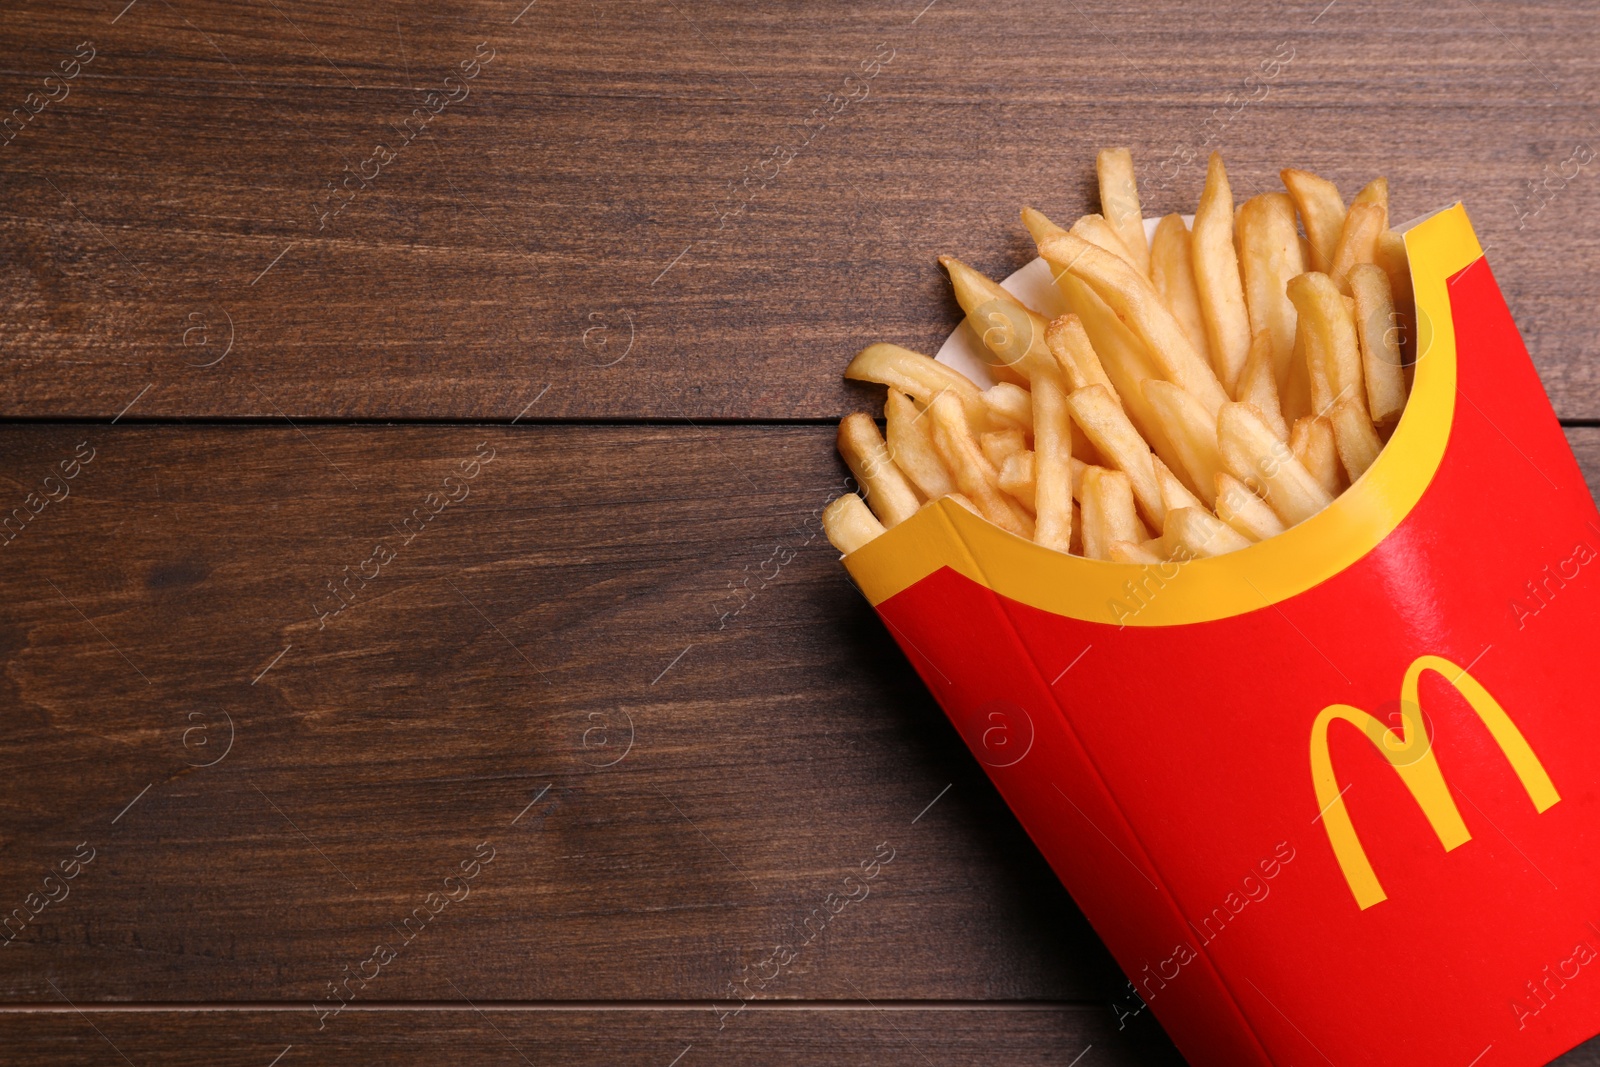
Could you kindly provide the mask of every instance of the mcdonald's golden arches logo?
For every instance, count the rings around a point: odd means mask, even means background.
[[[1315,792],[1330,845],[1360,909],[1365,910],[1387,898],[1359,840],[1337,784],[1329,749],[1328,732],[1332,723],[1341,719],[1359,728],[1388,761],[1412,795],[1447,853],[1471,839],[1435,757],[1420,713],[1419,684],[1422,673],[1430,670],[1447,679],[1484,724],[1519,778],[1537,812],[1542,813],[1561,799],[1546,771],[1506,712],[1482,685],[1463,668],[1439,656],[1421,656],[1407,670],[1401,688],[1399,729],[1393,729],[1368,712],[1338,703],[1324,708],[1313,723],[1310,739],[1310,765]]]

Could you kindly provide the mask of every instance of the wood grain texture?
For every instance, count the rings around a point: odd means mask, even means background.
[[[1590,309],[1600,295],[1596,165],[1572,160],[1595,141],[1593,64],[1600,28],[1581,6],[1536,4],[1173,3],[885,3],[844,11],[813,3],[533,4],[484,0],[350,7],[322,0],[24,1],[0,19],[0,110],[37,104],[46,74],[87,40],[96,58],[0,150],[0,356],[8,366],[0,414],[18,416],[188,416],[509,419],[513,417],[793,418],[834,416],[877,399],[839,379],[844,361],[869,340],[933,349],[957,320],[934,256],[951,251],[998,276],[1031,256],[1016,213],[1024,202],[1067,218],[1094,208],[1091,162],[1096,147],[1126,142],[1143,165],[1150,213],[1192,208],[1207,145],[1224,150],[1240,197],[1271,187],[1281,165],[1322,169],[1349,191],[1377,172],[1389,175],[1397,220],[1465,199],[1560,415],[1599,418]],[[353,198],[335,214],[322,198],[329,185],[348,181]],[[414,108],[438,107],[420,135],[398,129]],[[1244,83],[1273,55],[1294,57],[1266,82]],[[470,81],[443,81],[488,53]]]
[[[828,428],[725,428],[699,436],[680,428],[46,428],[0,429],[9,495],[18,497],[86,437],[95,451],[63,501],[47,505],[0,552],[9,607],[0,626],[5,668],[0,894],[9,913],[82,841],[98,851],[63,903],[46,907],[0,955],[0,996],[45,1003],[53,979],[76,1000],[312,1000],[411,929],[404,921],[488,840],[497,857],[373,982],[369,998],[451,999],[447,978],[469,975],[485,999],[707,999],[724,996],[833,895],[855,897],[765,993],[786,998],[1114,999],[1123,979],[836,562],[816,517],[843,480]],[[468,492],[406,541],[405,521],[430,492]],[[883,844],[894,857],[860,898],[862,869]],[[340,583],[350,605],[335,615],[327,583],[364,570],[373,581]],[[492,457],[471,480],[445,482],[481,445]]]
[[[350,1063],[352,1059],[405,1067],[464,1061],[491,1065],[560,1064],[575,1067],[702,1067],[709,1064],[834,1064],[873,1067],[899,1063],[1058,1067],[1081,1054],[1080,1064],[1104,1067],[1166,1067],[1183,1063],[1168,1050],[1120,1031],[1098,1012],[1075,1009],[1025,1010],[940,1010],[816,1009],[752,1012],[719,1029],[709,1010],[536,1011],[475,1010],[462,1003],[456,1010],[352,1012],[320,1032],[309,1013],[251,1011],[131,1013],[125,1012],[10,1014],[0,1017],[0,1038],[15,1061],[44,1067],[91,1062],[159,1063],[179,1067],[265,1067],[277,1055],[276,1067]]]

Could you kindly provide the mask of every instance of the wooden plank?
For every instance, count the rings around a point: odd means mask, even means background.
[[[0,429],[8,508],[37,488],[60,493],[1,547],[4,731],[0,738],[0,915],[25,906],[40,913],[0,953],[0,1000],[49,1002],[52,980],[76,1000],[325,1000],[384,944],[399,955],[361,999],[451,999],[448,979],[471,975],[475,999],[713,999],[762,972],[770,997],[1115,1000],[1125,981],[835,561],[816,516],[843,482],[829,427],[498,427],[153,427],[52,425]],[[29,898],[82,844],[94,853],[58,904]],[[771,975],[772,946],[807,942],[798,959]],[[44,480],[75,453],[87,458],[69,482]],[[432,493],[463,496],[420,527]],[[445,881],[491,852],[471,884]],[[429,893],[460,895],[415,919]]]
[[[1090,164],[1096,147],[1128,142],[1144,165],[1150,212],[1192,207],[1208,147],[1225,151],[1240,196],[1268,188],[1283,164],[1319,167],[1350,190],[1376,172],[1390,175],[1397,220],[1465,199],[1561,415],[1600,418],[1589,311],[1600,294],[1594,166],[1578,147],[1593,144],[1591,62],[1600,30],[1580,7],[1536,4],[1357,5],[1225,3],[1138,8],[1113,3],[885,4],[847,13],[809,3],[522,4],[479,1],[352,10],[325,0],[112,4],[27,0],[0,27],[0,109],[38,105],[46,73],[88,40],[96,57],[0,151],[0,353],[9,365],[0,416],[249,416],[498,419],[576,417],[830,417],[877,400],[838,377],[848,356],[871,339],[933,349],[957,321],[934,255],[952,251],[999,275],[1031,255],[1015,216],[1024,202],[1068,218],[1095,207]],[[416,137],[395,128],[453,73],[492,53]],[[335,214],[322,195],[345,180],[355,197]]]
[[[453,1010],[351,1011],[320,1030],[310,1011],[140,1012],[99,1011],[81,1016],[73,1011],[0,1015],[0,1039],[16,1061],[43,1066],[90,1062],[162,1063],[174,1067],[225,1064],[284,1067],[348,1063],[353,1056],[393,1065],[429,1065],[461,1059],[491,1064],[558,1063],[575,1067],[650,1067],[803,1062],[880,1067],[897,1064],[955,1063],[1004,1067],[1060,1067],[1079,1055],[1084,1065],[1181,1065],[1182,1060],[1155,1035],[1119,1031],[1103,1011],[1066,1008],[1036,1010],[880,1010],[864,1005],[846,1008],[750,1011],[720,1029],[709,1010],[475,1010],[463,1005]]]

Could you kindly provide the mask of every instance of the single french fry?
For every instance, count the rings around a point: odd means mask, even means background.
[[[1247,404],[1236,403],[1225,406],[1219,414],[1217,431],[1220,453],[1229,473],[1248,486],[1259,485],[1271,508],[1285,524],[1291,526],[1311,516],[1332,502],[1333,493],[1323,487],[1294,455],[1290,446],[1279,440],[1262,418]]]
[[[1346,217],[1346,222],[1327,273],[1342,292],[1349,294],[1348,274],[1355,265],[1375,262],[1377,243],[1387,224],[1386,206],[1370,201],[1352,204]]]
[[[1023,434],[1017,430],[987,432],[979,436],[980,448],[986,458],[998,469],[1003,466],[1006,459],[1013,454],[1026,450],[1026,444]]]
[[[1158,458],[1154,462],[1157,480],[1160,487],[1164,515],[1176,509],[1188,507],[1204,509],[1206,505]]]
[[[1298,312],[1286,294],[1287,281],[1307,271],[1296,227],[1293,201],[1286,193],[1268,193],[1250,199],[1241,206],[1238,217],[1240,271],[1244,285],[1252,338],[1265,333],[1269,339],[1269,348],[1279,397],[1290,389],[1290,377],[1294,370],[1293,351]]]
[[[1389,278],[1391,294],[1395,306],[1397,338],[1405,363],[1414,361],[1415,316],[1413,286],[1406,247],[1403,236],[1396,231],[1386,230],[1378,239],[1375,249],[1375,263],[1383,269]]]
[[[1254,335],[1249,358],[1237,391],[1239,400],[1254,406],[1280,438],[1287,441],[1290,430],[1282,415],[1280,398],[1274,366],[1271,335],[1264,331]]]
[[[1406,385],[1399,342],[1400,333],[1388,274],[1378,264],[1362,264],[1351,270],[1349,280],[1356,305],[1356,324],[1362,359],[1368,409],[1372,422],[1378,425],[1392,424],[1397,420],[1406,402]]]
[[[980,428],[988,428],[988,411],[978,386],[958,371],[927,356],[894,344],[879,343],[863,348],[844,371],[846,378],[877,383],[907,393],[925,408],[939,393],[949,390],[959,399],[972,422]]]
[[[1165,509],[1162,503],[1160,485],[1155,473],[1155,459],[1148,445],[1130,421],[1126,412],[1104,385],[1091,385],[1074,391],[1066,398],[1073,419],[1102,456],[1128,477],[1132,491],[1146,519],[1154,529],[1160,530],[1164,520]]]
[[[1204,509],[1194,508],[1179,508],[1170,513],[1162,539],[1170,551],[1182,549],[1194,557],[1213,557],[1248,547],[1251,541]]]
[[[1135,267],[1146,275],[1150,275],[1151,261],[1130,151],[1125,147],[1101,149],[1097,156],[1096,163],[1102,214],[1132,256]]]
[[[946,392],[935,398],[929,408],[929,415],[934,421],[934,442],[959,491],[971,500],[982,516],[1001,528],[1030,539],[1034,533],[1032,520],[1018,504],[999,489],[998,472],[983,455],[973,438],[960,403]]]
[[[1231,474],[1222,473],[1217,476],[1216,491],[1216,515],[1225,523],[1252,541],[1259,541],[1283,532],[1286,527],[1267,503]]]
[[[1034,503],[1036,518],[1035,542],[1064,553],[1071,550],[1073,488],[1072,432],[1068,397],[1060,377],[1041,373],[1033,381],[1034,451],[1033,455]]]
[[[1287,292],[1299,312],[1299,323],[1304,332],[1307,362],[1311,373],[1313,402],[1317,414],[1324,414],[1335,404],[1345,399],[1355,397],[1365,406],[1365,390],[1359,346],[1352,317],[1339,291],[1327,275],[1311,272],[1290,280]],[[1326,387],[1326,396],[1317,379],[1320,374]]]
[[[891,458],[904,473],[925,500],[936,499],[953,491],[955,486],[932,444],[932,424],[916,406],[909,396],[895,389],[889,389],[885,403],[887,449]]]
[[[1377,457],[1383,446],[1367,413],[1366,407],[1352,398],[1335,405],[1330,416],[1338,456],[1351,483],[1359,479]]]
[[[1006,456],[999,469],[998,484],[1001,490],[1014,498],[1030,514],[1036,513],[1036,456],[1033,451],[1022,450]],[[1037,527],[1034,535],[1037,541]]]
[[[1341,196],[1334,184],[1310,172],[1296,169],[1285,169],[1279,174],[1293,199],[1310,244],[1309,269],[1325,273],[1329,270],[1345,222],[1346,210]]]
[[[1297,420],[1291,432],[1290,448],[1297,461],[1311,474],[1330,497],[1336,497],[1343,489],[1342,475],[1338,459],[1336,442],[1332,424],[1327,416],[1308,416]]]
[[[1220,153],[1211,153],[1205,186],[1195,216],[1192,237],[1194,274],[1210,347],[1211,364],[1223,387],[1233,396],[1250,347],[1250,324],[1234,241],[1234,206],[1231,190]]]
[[[1066,314],[1049,323],[1046,334],[1047,344],[1068,386],[1074,390],[1100,384],[1115,398],[1115,390],[1078,316],[1073,314]]]
[[[948,273],[956,299],[981,342],[987,365],[998,380],[1025,386],[1035,367],[1051,365],[1052,361],[1044,342],[1046,321],[998,284],[955,257],[939,256],[939,261]]]
[[[1188,476],[1184,482],[1209,507],[1214,501],[1215,474],[1223,469],[1217,446],[1216,417],[1205,410],[1199,401],[1171,383],[1148,379],[1142,386],[1146,396],[1163,419]]]
[[[892,527],[917,512],[921,502],[911,485],[893,461],[873,419],[865,413],[855,412],[840,421],[837,437],[837,447],[861,487],[871,507],[886,527]]]
[[[1144,532],[1139,524],[1129,480],[1123,472],[1091,465],[1084,473],[1082,513],[1084,556],[1095,559],[1109,559],[1109,545],[1117,540],[1139,541]]]
[[[1127,541],[1113,541],[1108,548],[1108,556],[1113,562],[1143,565],[1159,564],[1166,561],[1165,556],[1138,543]]]
[[[1314,409],[1313,387],[1310,374],[1309,359],[1306,346],[1305,328],[1299,324],[1297,315],[1297,325],[1295,341],[1291,357],[1291,367],[1288,389],[1280,395],[1281,411],[1285,422],[1291,424],[1295,419],[1311,413]]]
[[[843,555],[850,555],[886,530],[858,495],[849,493],[835,499],[822,512],[822,523],[825,534],[834,547]]]
[[[1010,382],[1001,382],[983,391],[982,397],[994,418],[990,421],[997,424],[998,428],[1007,429],[1014,427],[1025,432],[1032,432],[1032,411],[1031,398],[1028,390]]]
[[[1084,281],[1141,340],[1164,377],[1196,398],[1213,414],[1229,397],[1209,365],[1199,356],[1171,312],[1167,310],[1150,281],[1115,256],[1070,233],[1048,239],[1040,247],[1041,254],[1055,268],[1065,270]]]
[[[1099,214],[1088,214],[1079,218],[1069,230],[1069,232],[1103,249],[1116,255],[1134,269],[1139,270],[1139,263],[1123,242],[1117,231]]]
[[[1048,237],[1056,236],[1070,232],[1052,221],[1042,213],[1031,207],[1024,207],[1021,213],[1021,217],[1024,225],[1028,230],[1036,245]]]
[[[1210,364],[1212,360],[1210,345],[1194,274],[1192,235],[1179,214],[1168,214],[1159,222],[1150,246],[1150,277],[1159,297],[1172,313],[1200,356]]]
[[[1383,208],[1387,220],[1389,200],[1387,178],[1379,177],[1374,179],[1361,189],[1351,201],[1351,207],[1361,204],[1370,203],[1377,204]]]

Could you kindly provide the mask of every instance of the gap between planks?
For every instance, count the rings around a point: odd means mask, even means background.
[[[1105,1010],[1099,1002],[1015,1000],[777,1000],[745,1002],[746,1011],[787,1012],[823,1011],[992,1012],[1097,1012]],[[395,1001],[345,1004],[345,1011],[359,1012],[471,1011],[533,1012],[704,1012],[720,1001],[707,1000],[519,1001],[475,1000],[471,1006],[461,1001]],[[304,1002],[260,1001],[215,1002],[79,1002],[75,1007],[58,1003],[0,1003],[0,1014],[97,1013],[305,1012]]]

